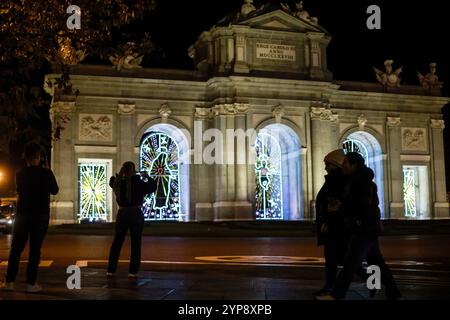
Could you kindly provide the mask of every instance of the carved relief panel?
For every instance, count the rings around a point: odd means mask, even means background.
[[[427,133],[425,128],[402,128],[401,135],[402,133],[402,150],[409,151],[428,151],[427,144]]]
[[[100,114],[79,114],[79,140],[84,141],[104,141],[109,142],[113,140],[113,119],[112,115]]]

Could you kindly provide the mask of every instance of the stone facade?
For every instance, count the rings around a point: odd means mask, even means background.
[[[247,132],[252,129],[275,128],[280,133],[281,163],[280,184],[284,220],[314,219],[314,200],[324,181],[324,157],[328,152],[345,144],[365,152],[370,166],[375,171],[384,218],[413,218],[417,219],[450,218],[445,185],[442,107],[449,102],[448,98],[420,95],[415,88],[404,87],[388,93],[377,83],[334,82],[326,64],[326,47],[331,38],[325,30],[280,8],[267,9],[233,24],[220,23],[209,31],[203,33],[189,51],[197,66],[197,71],[139,69],[118,71],[99,66],[78,66],[71,76],[72,84],[80,93],[75,102],[54,101],[52,111],[53,122],[64,116],[69,120],[53,148],[52,163],[61,191],[53,200],[53,223],[75,222],[80,218],[80,198],[85,196],[80,191],[82,164],[96,163],[103,167],[86,172],[104,174],[106,178],[119,170],[122,162],[131,160],[140,165],[142,139],[149,132],[163,132],[172,138],[179,150],[178,180],[179,192],[177,196],[180,214],[178,221],[243,219],[255,219],[256,204],[255,193],[261,180],[255,167],[255,137],[248,137],[241,145],[236,136],[224,138],[222,150],[215,150],[215,156],[227,161],[208,163],[197,150],[207,151],[212,137],[207,136],[208,129],[214,128],[225,134],[227,130]],[[109,186],[102,196],[106,204],[107,220],[114,220],[116,209]],[[408,210],[405,190],[407,173],[413,178],[415,201]],[[54,80],[58,75],[48,75],[49,80]]]

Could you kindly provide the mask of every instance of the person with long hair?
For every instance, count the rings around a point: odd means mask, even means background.
[[[113,242],[110,250],[107,274],[108,279],[112,277],[116,271],[121,249],[128,230],[130,230],[131,246],[131,253],[128,278],[132,279],[137,279],[141,261],[141,253],[142,235],[144,224],[144,216],[142,211],[142,207],[145,196],[155,192],[157,186],[155,180],[149,177],[145,171],[140,174],[135,171],[135,166],[133,162],[125,162],[117,175],[111,177],[109,184],[114,191],[116,197],[116,201],[119,207],[116,219],[115,234]]]

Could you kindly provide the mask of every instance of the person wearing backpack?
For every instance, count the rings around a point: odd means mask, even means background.
[[[131,253],[128,278],[133,279],[137,279],[141,260],[141,255],[142,233],[144,225],[144,216],[142,210],[142,206],[144,201],[144,197],[156,191],[157,185],[154,179],[150,178],[146,172],[139,175],[135,170],[135,166],[133,162],[125,162],[122,166],[120,172],[111,178],[109,184],[114,191],[116,197],[116,201],[119,207],[116,219],[115,234],[113,242],[110,251],[107,273],[107,277],[111,278],[116,271],[121,249],[128,230],[130,230],[131,246]]]

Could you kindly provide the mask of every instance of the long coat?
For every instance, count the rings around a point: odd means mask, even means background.
[[[348,219],[351,230],[351,232],[370,237],[377,236],[381,233],[380,211],[379,204],[379,199],[377,193],[377,185],[373,182],[374,174],[370,168],[364,166],[351,176],[346,185],[342,205],[342,209]]]
[[[345,240],[348,236],[348,227],[342,210],[338,209],[337,211],[331,212],[328,211],[330,201],[338,200],[342,202],[343,193],[345,190],[346,180],[340,169],[335,169],[325,176],[325,182],[317,195],[315,204],[316,210],[316,222],[318,242],[319,245],[323,245],[330,241],[336,242]],[[322,234],[321,229],[323,224],[326,224],[328,228],[328,232]]]

